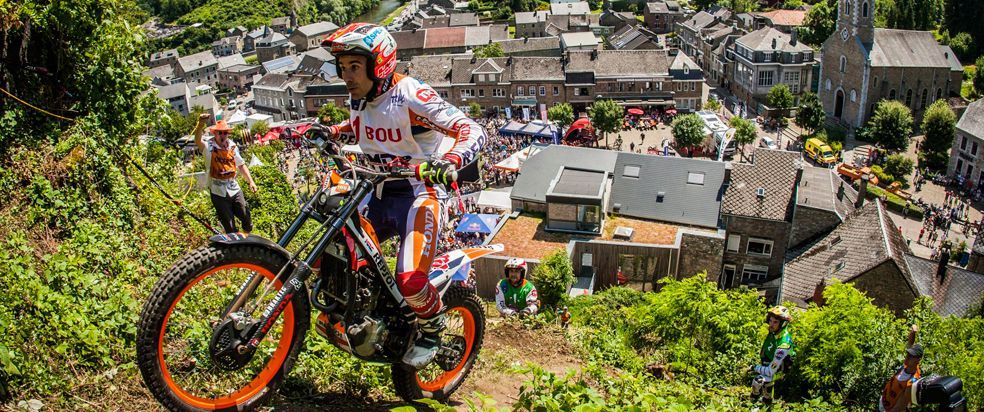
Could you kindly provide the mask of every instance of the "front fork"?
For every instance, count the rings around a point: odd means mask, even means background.
[[[311,268],[332,240],[342,229],[346,221],[356,213],[358,205],[372,192],[372,183],[361,179],[350,199],[337,213],[318,220],[330,220],[329,228],[303,261],[293,256],[281,272],[288,271],[287,280],[274,298],[266,307],[259,322],[246,343],[235,349],[242,355],[253,352],[279,317],[295,294],[303,290],[312,272]],[[243,307],[247,297],[252,295],[263,278],[254,272],[244,283],[236,297],[226,311],[224,318]],[[304,207],[302,212],[277,243],[285,247],[309,217],[322,217],[312,209],[312,202],[319,196],[315,195]],[[278,280],[283,273],[277,275]]]

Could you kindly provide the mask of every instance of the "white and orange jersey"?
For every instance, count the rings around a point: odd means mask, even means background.
[[[428,85],[411,77],[395,73],[392,87],[371,101],[352,100],[349,120],[333,127],[333,132],[348,144],[357,144],[366,156],[372,167],[384,166],[398,156],[412,163],[443,157],[454,162],[460,167],[473,161],[487,140],[486,131],[456,107],[446,102]],[[448,153],[437,153],[445,135],[454,138],[456,142]]]

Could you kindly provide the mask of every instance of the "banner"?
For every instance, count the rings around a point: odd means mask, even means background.
[[[511,119],[512,117],[511,107],[505,107],[506,120],[507,119]]]
[[[530,108],[528,107],[524,107],[522,108],[523,114],[523,119],[525,122],[529,122],[530,118]]]
[[[547,115],[547,109],[545,103],[540,103],[539,107],[540,109],[540,113],[541,119],[545,122],[548,120]]]

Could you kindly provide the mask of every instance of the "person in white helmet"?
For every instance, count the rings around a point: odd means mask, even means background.
[[[514,315],[525,316],[535,315],[538,310],[538,298],[537,291],[533,283],[526,279],[527,271],[527,262],[520,258],[513,258],[506,262],[504,271],[505,278],[500,281],[496,288],[496,307],[502,316],[509,317]]]
[[[396,272],[398,288],[417,317],[420,334],[403,359],[405,363],[420,370],[433,360],[440,345],[445,319],[439,292],[428,282],[428,272],[437,253],[438,242],[446,219],[445,206],[448,190],[456,179],[458,169],[472,162],[478,155],[486,140],[486,131],[454,106],[445,102],[432,87],[413,78],[395,72],[397,43],[384,27],[366,23],[352,23],[334,32],[322,42],[334,57],[338,75],[344,82],[349,93],[350,119],[342,123],[326,127],[329,137],[361,147],[368,167],[382,171],[394,166],[417,168],[417,179],[389,179],[380,186],[368,204],[366,214],[381,241],[396,236],[400,239]],[[444,136],[452,137],[457,141],[447,153],[437,153]]]

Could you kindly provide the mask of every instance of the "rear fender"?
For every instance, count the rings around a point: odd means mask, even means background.
[[[453,281],[468,281],[468,272],[471,266],[471,262],[481,257],[501,252],[504,250],[504,246],[500,244],[493,244],[450,251],[437,257],[432,265],[429,275],[429,280],[431,284],[435,286],[442,296]]]
[[[248,235],[241,232],[233,232],[235,233],[219,234],[209,238],[209,243],[215,245],[256,245],[270,249],[281,255],[286,259],[290,260],[292,256],[288,251],[278,244],[266,238],[250,234]]]

